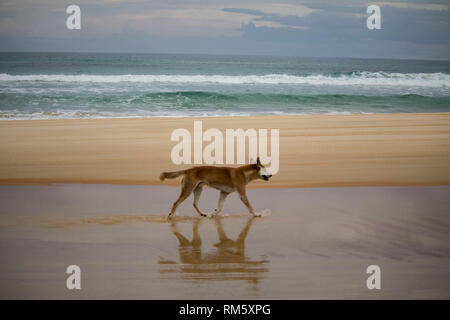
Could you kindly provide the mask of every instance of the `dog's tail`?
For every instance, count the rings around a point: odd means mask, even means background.
[[[186,170],[179,170],[181,171],[169,172],[162,172],[159,177],[161,181],[163,181],[167,178],[169,179],[173,179],[185,174],[186,172]]]

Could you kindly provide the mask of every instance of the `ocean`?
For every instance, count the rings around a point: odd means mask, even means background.
[[[433,61],[370,59],[203,55],[153,54],[62,53],[0,53],[0,120],[31,119],[171,117],[264,115],[396,113],[419,112],[450,112],[450,61]]]

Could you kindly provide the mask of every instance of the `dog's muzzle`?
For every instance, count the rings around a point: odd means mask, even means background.
[[[269,179],[270,177],[271,179],[272,175],[262,175],[262,178],[266,181],[270,180]]]

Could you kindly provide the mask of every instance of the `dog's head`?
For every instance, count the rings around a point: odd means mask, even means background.
[[[264,165],[261,164],[260,159],[258,156],[255,166],[254,164],[253,167],[257,172],[257,178],[260,179],[267,181],[272,177],[272,174],[268,173]]]

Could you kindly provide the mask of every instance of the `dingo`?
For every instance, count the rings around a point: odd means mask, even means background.
[[[220,190],[220,196],[217,207],[212,215],[220,214],[224,201],[229,194],[235,191],[239,194],[240,198],[250,212],[255,216],[260,216],[252,207],[246,195],[246,185],[250,182],[257,179],[261,179],[268,181],[272,175],[268,173],[258,157],[256,163],[242,166],[236,168],[226,167],[200,166],[174,172],[162,172],[159,179],[163,182],[166,178],[172,179],[183,175],[181,186],[181,193],[179,197],[173,205],[168,217],[170,219],[178,207],[193,191],[194,195],[194,201],[193,205],[197,212],[202,216],[208,216],[200,210],[198,206],[198,202],[204,186],[207,185],[213,188]]]

